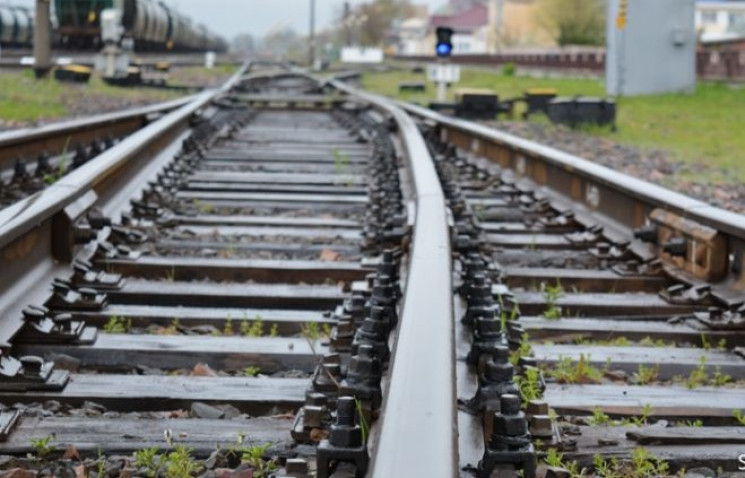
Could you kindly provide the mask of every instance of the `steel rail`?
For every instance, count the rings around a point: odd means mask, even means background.
[[[371,104],[394,118],[412,175],[416,201],[416,218],[409,256],[410,260],[396,344],[392,352],[389,383],[383,405],[379,438],[374,447],[370,477],[407,476],[458,476],[457,414],[452,275],[452,264],[448,218],[444,195],[429,151],[414,121],[395,103],[383,97],[361,92],[335,80],[329,84],[337,89]]]

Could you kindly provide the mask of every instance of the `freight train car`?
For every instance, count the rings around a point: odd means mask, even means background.
[[[59,26],[60,43],[63,48],[82,49],[101,49],[100,14],[103,9],[118,7],[122,9],[122,22],[126,32],[135,41],[135,51],[225,51],[227,45],[223,40],[211,34],[203,26],[196,26],[187,18],[160,2],[148,0],[55,0],[55,11]]]
[[[26,48],[31,47],[33,39],[33,18],[28,8],[14,7],[0,5],[0,45],[3,47]]]

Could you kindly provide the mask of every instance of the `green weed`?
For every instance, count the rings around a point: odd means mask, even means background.
[[[107,333],[112,333],[121,334],[126,333],[130,331],[132,327],[132,318],[126,319],[121,316],[111,316],[102,329]]]
[[[54,434],[52,434],[42,438],[32,438],[30,441],[30,445],[34,452],[38,458],[43,459],[56,450],[56,446],[51,443],[54,437]]]

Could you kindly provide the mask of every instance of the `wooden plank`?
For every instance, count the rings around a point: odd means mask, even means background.
[[[624,337],[631,341],[640,341],[646,338],[665,341],[671,345],[680,344],[690,344],[696,346],[703,346],[702,337],[706,339],[708,344],[716,344],[722,339],[726,340],[728,346],[745,345],[745,335],[726,331],[717,331],[695,328],[686,324],[672,324],[662,320],[615,320],[611,318],[563,318],[559,320],[547,319],[543,317],[524,316],[518,319],[531,340],[550,340],[554,342],[574,342],[584,340],[609,340]]]
[[[304,242],[292,243],[265,242],[260,240],[248,242],[222,242],[206,240],[165,239],[158,242],[159,247],[174,250],[192,249],[213,251],[211,257],[217,255],[219,251],[231,250],[235,254],[250,252],[264,255],[268,253],[279,253],[294,256],[306,257],[311,256],[319,257],[324,250],[331,250],[347,256],[361,257],[359,245],[331,243],[331,239],[326,243],[310,243]]]
[[[370,268],[362,268],[359,262],[331,262],[290,260],[272,260],[225,258],[198,258],[173,256],[167,257],[143,256],[134,261],[117,259],[110,260],[100,263],[101,267],[108,271],[135,277],[151,279],[164,279],[182,281],[204,280],[241,282],[252,281],[263,283],[322,284],[328,281],[347,282],[364,279],[365,275],[375,270]]]
[[[206,363],[216,370],[240,371],[249,366],[259,367],[262,373],[273,373],[290,369],[312,372],[322,356],[329,351],[325,345],[315,343],[315,354],[305,338],[282,338],[229,336],[225,337],[208,336],[115,334],[100,333],[94,344],[85,346],[40,344],[18,344],[15,349],[19,355],[33,355],[45,357],[54,354],[65,354],[81,359],[83,366],[107,369],[131,369],[139,365],[162,369],[190,369],[199,363]]]
[[[243,226],[290,227],[331,228],[346,229],[358,229],[362,227],[360,221],[347,219],[323,217],[299,217],[265,216],[243,216],[233,215],[229,216],[219,215],[199,215],[195,216],[175,216],[174,218],[179,224],[198,225]]]
[[[511,287],[538,289],[542,283],[554,286],[558,280],[564,289],[579,292],[602,292],[613,291],[617,293],[634,292],[644,292],[655,293],[664,288],[667,283],[666,279],[662,277],[638,276],[622,276],[611,270],[558,268],[504,267],[501,272],[505,277],[505,282]]]
[[[310,379],[254,377],[210,377],[96,374],[73,374],[68,385],[60,392],[0,392],[0,401],[7,403],[27,403],[51,400],[56,400],[78,407],[86,400],[96,402],[113,411],[166,411],[178,409],[189,409],[193,402],[202,402],[210,404],[230,404],[242,411],[254,415],[264,414],[276,407],[280,410],[292,410],[303,405],[305,392],[310,383]]]
[[[523,234],[521,233],[501,234],[491,233],[485,235],[487,242],[497,247],[508,248],[519,248],[536,249],[565,250],[584,249],[586,246],[569,242],[562,234],[532,233]]]
[[[629,460],[634,449],[642,445],[626,436],[630,433],[638,432],[651,434],[670,430],[672,434],[677,430],[686,430],[686,428],[666,428],[650,426],[641,428],[630,427],[596,426],[598,427],[580,427],[581,435],[570,437],[577,442],[578,451],[564,453],[565,459],[577,461],[580,467],[591,467],[594,455],[601,454],[607,459],[614,456],[621,460]],[[683,468],[689,470],[699,467],[705,467],[715,470],[720,469],[724,471],[736,471],[741,463],[736,459],[744,451],[741,443],[720,443],[713,439],[711,443],[701,444],[687,444],[675,445],[651,443],[643,445],[647,451],[656,457],[664,460],[669,464],[672,474]],[[729,433],[730,427],[719,427],[711,429],[714,436],[718,430],[725,434]],[[699,428],[693,430],[703,430]]]
[[[235,170],[241,172],[288,173],[307,173],[338,174],[339,178],[344,176],[338,172],[338,166],[326,161],[322,161],[314,162],[303,159],[300,161],[286,160],[250,161],[231,160],[230,158],[220,159],[211,159],[205,158],[201,162],[197,169],[201,171],[228,170]],[[353,164],[344,167],[344,174],[357,175],[365,174],[366,170],[366,166]]]
[[[302,228],[271,226],[237,226],[203,225],[181,225],[174,228],[175,233],[190,236],[252,236],[256,237],[269,236],[281,236],[305,239],[309,242],[320,240],[331,242],[341,239],[348,241],[362,241],[362,232],[357,229],[335,228]]]
[[[343,182],[343,177],[340,177],[338,183],[330,186],[308,185],[284,185],[262,184],[243,184],[208,182],[198,182],[190,181],[186,188],[181,190],[196,192],[207,192],[226,191],[242,193],[266,193],[277,194],[281,193],[294,194],[340,195],[354,194],[359,195],[367,194],[367,189],[364,185],[358,186]]]
[[[193,449],[193,457],[205,458],[218,447],[226,449],[235,444],[238,436],[243,435],[255,445],[284,443],[289,439],[292,419],[260,417],[247,419],[214,420],[185,418],[175,419],[145,419],[127,418],[51,417],[46,418],[24,417],[20,421],[7,441],[0,444],[0,454],[23,455],[36,452],[31,445],[32,440],[52,436],[50,444],[62,453],[69,445],[74,446],[82,456],[96,458],[100,451],[107,454],[129,454],[146,448],[157,447],[164,451],[167,447],[164,437],[164,430],[171,430],[176,444],[182,444]]]
[[[307,194],[271,193],[250,193],[228,192],[198,192],[180,191],[176,193],[177,198],[185,199],[196,198],[203,201],[218,200],[257,202],[284,202],[305,205],[310,205],[327,203],[336,204],[364,204],[368,202],[368,198],[366,194],[327,195]]]
[[[356,175],[348,174],[344,174],[343,178],[336,174],[292,173],[234,172],[204,171],[198,170],[189,177],[189,182],[215,182],[228,183],[251,184],[324,185],[351,184],[355,186],[359,186],[367,184],[367,176],[362,174]]]
[[[638,443],[643,445],[652,444],[671,445],[706,444],[712,445],[717,444],[745,444],[745,427],[738,426],[736,427],[673,427],[669,428],[653,427],[647,427],[631,430],[626,433],[626,436]]]
[[[125,304],[201,306],[208,304],[214,307],[231,307],[296,309],[327,310],[341,304],[347,295],[338,285],[312,285],[212,283],[153,281],[129,279],[121,289],[107,293],[110,304]]]
[[[555,301],[555,305],[561,307],[563,317],[580,316],[603,316],[656,315],[667,314],[671,316],[685,314],[698,310],[705,310],[706,306],[674,305],[669,304],[656,294],[640,293],[566,293]],[[542,292],[526,291],[516,291],[514,294],[522,314],[536,316],[541,315],[546,311],[547,305],[546,296]]]
[[[272,327],[276,325],[278,333],[282,336],[300,334],[307,323],[314,322],[321,324],[332,324],[337,321],[325,317],[321,312],[314,311],[228,308],[165,306],[131,305],[109,305],[101,312],[73,312],[74,320],[84,320],[90,325],[102,327],[113,317],[122,318],[126,321],[131,320],[133,327],[145,327],[152,324],[167,326],[172,324],[174,318],[178,318],[180,324],[185,327],[192,327],[200,325],[212,325],[220,330],[224,329],[228,318],[235,332],[239,333],[242,320],[253,321],[260,317],[263,323],[263,333],[268,334]]]
[[[686,377],[701,365],[701,360],[705,359],[706,369],[709,374],[713,374],[716,369],[736,380],[745,378],[745,359],[729,351],[709,350],[693,348],[623,346],[552,345],[551,345],[536,344],[532,347],[537,361],[546,365],[554,365],[563,358],[571,358],[573,362],[579,361],[581,354],[593,365],[599,368],[609,365],[612,370],[622,370],[630,374],[638,371],[640,365],[658,368],[658,377],[662,380],[669,380],[676,376]]]
[[[732,423],[732,411],[739,408],[745,412],[745,390],[725,387],[701,387],[694,389],[689,389],[682,386],[642,386],[606,384],[600,385],[572,385],[548,384],[543,398],[560,414],[590,414],[598,407],[611,416],[637,416],[642,414],[643,407],[648,404],[652,407],[651,417],[684,420],[704,419],[708,423]]]

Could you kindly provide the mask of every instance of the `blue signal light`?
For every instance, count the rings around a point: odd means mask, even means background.
[[[446,56],[450,55],[452,48],[453,47],[449,44],[445,43],[441,43],[436,46],[436,51],[438,56]]]

